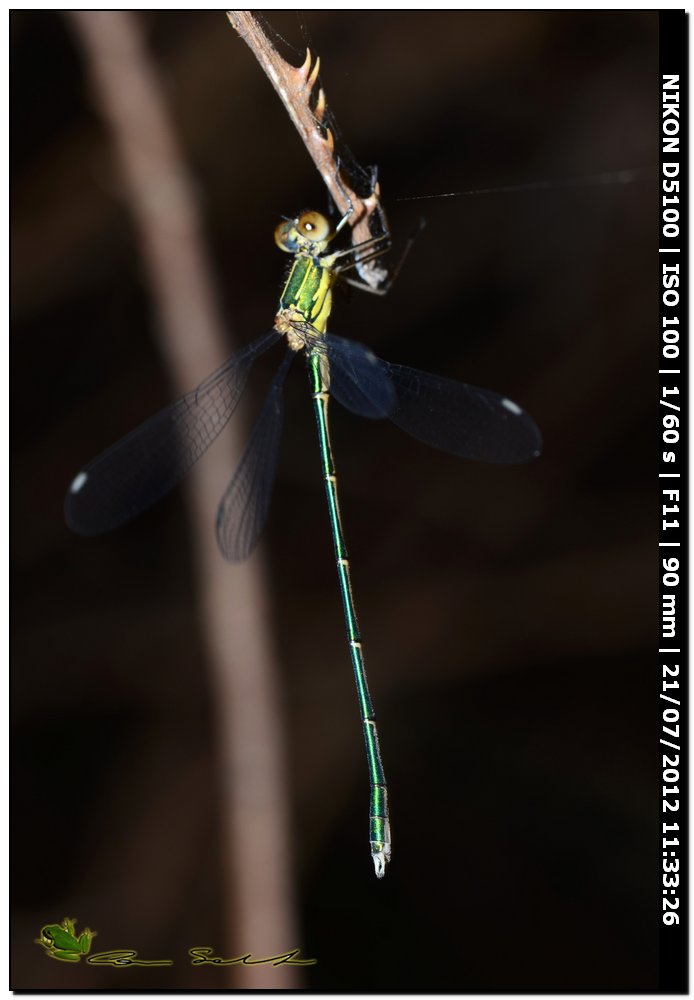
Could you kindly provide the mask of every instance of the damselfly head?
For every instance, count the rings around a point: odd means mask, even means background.
[[[286,219],[276,227],[274,236],[277,246],[285,252],[295,254],[303,251],[309,253],[322,252],[335,234],[334,230],[328,219],[320,213],[312,210],[306,210],[294,219]]]

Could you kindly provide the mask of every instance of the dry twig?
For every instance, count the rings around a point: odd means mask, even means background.
[[[380,185],[375,181],[368,196],[362,197],[354,190],[336,158],[334,137],[326,122],[328,109],[324,91],[318,81],[320,59],[313,60],[309,49],[301,67],[294,67],[280,56],[251,11],[226,11],[229,21],[251,49],[281,99],[319,171],[340,215],[352,209],[350,221],[353,245],[366,241],[388,229],[380,199]],[[375,288],[380,288],[388,279],[388,272],[372,260],[356,265],[363,281]],[[373,219],[378,219],[380,232],[372,230]]]

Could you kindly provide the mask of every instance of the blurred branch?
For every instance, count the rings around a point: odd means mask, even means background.
[[[221,764],[226,937],[218,952],[231,956],[247,950],[265,956],[299,946],[292,904],[289,870],[289,828],[280,719],[261,561],[258,557],[239,567],[226,566],[216,548],[212,515],[230,472],[228,450],[218,449],[194,470],[190,493],[192,542],[196,560],[222,760]],[[142,254],[160,316],[160,349],[177,390],[186,391],[222,362],[229,349],[217,306],[190,181],[172,129],[157,73],[143,44],[137,16],[125,11],[69,12],[87,56],[98,102],[111,131],[141,243]],[[298,988],[295,969],[260,966],[253,969],[253,988]],[[226,440],[240,456],[242,446],[234,423]],[[237,967],[230,967],[227,985],[246,986]]]
[[[372,231],[370,223],[372,216],[377,213],[381,230],[387,229],[385,214],[380,202],[380,186],[374,178],[371,191],[367,197],[361,197],[352,187],[336,155],[334,135],[327,123],[329,115],[325,93],[318,80],[320,57],[313,62],[311,52],[307,49],[304,63],[299,67],[292,66],[280,56],[251,11],[227,11],[227,17],[234,28],[248,45],[265,72],[288,112],[318,170],[341,216],[351,208],[353,212],[349,221],[354,246],[379,234]],[[381,286],[387,278],[387,272],[372,261],[358,264],[359,272],[365,281],[375,287]]]

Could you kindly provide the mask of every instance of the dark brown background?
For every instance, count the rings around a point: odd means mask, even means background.
[[[332,109],[358,160],[378,164],[391,227],[402,241],[424,215],[428,222],[391,297],[337,302],[332,330],[368,343],[379,355],[506,392],[534,414],[546,437],[542,460],[517,468],[468,464],[419,445],[392,427],[335,412],[334,437],[357,599],[393,800],[394,861],[383,883],[374,880],[366,847],[366,775],[305,381],[297,370],[290,379],[279,475],[264,543],[288,737],[296,888],[304,954],[318,958],[307,985],[322,990],[636,990],[656,987],[658,921],[655,661],[657,610],[654,405],[657,362],[657,195],[654,181],[398,204],[399,197],[638,168],[655,178],[658,134],[657,16],[649,13],[310,13],[305,16]],[[183,956],[192,943],[220,941],[218,772],[185,509],[180,491],[117,535],[91,541],[72,537],[61,519],[64,489],[81,464],[172,397],[152,333],[156,319],[108,133],[96,112],[76,40],[60,15],[12,14],[12,334],[14,987],[121,987],[120,973],[51,963],[32,942],[42,924],[76,914],[111,943],[137,946],[143,955]],[[241,344],[269,328],[284,265],[271,240],[279,215],[326,202],[320,180],[265,77],[221,13],[140,13],[192,173],[224,309]],[[179,962],[172,971],[129,972],[129,987],[213,988],[216,980]],[[298,49],[303,44],[295,16],[275,13],[268,18]],[[174,875],[162,886],[156,859],[166,852]]]

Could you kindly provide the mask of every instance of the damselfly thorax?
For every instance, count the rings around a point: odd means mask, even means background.
[[[286,337],[288,345],[293,351],[310,350],[327,330],[327,324],[332,308],[332,290],[341,272],[347,271],[366,259],[371,259],[388,249],[389,239],[387,234],[354,246],[330,253],[327,248],[349,217],[345,216],[335,228],[326,217],[316,211],[306,210],[293,219],[286,219],[275,229],[275,241],[279,248],[294,256],[280,300],[273,328]],[[329,386],[329,364],[324,354],[320,360],[325,391]]]

